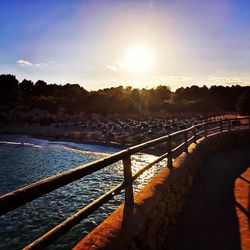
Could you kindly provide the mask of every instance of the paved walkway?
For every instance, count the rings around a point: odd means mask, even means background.
[[[194,187],[189,201],[185,208],[181,218],[177,226],[177,231],[170,247],[170,250],[242,250],[250,250],[250,235],[249,231],[250,227],[249,213],[250,199],[250,147],[249,149],[228,151],[215,155],[204,164],[199,182]],[[240,176],[244,179],[236,178]]]

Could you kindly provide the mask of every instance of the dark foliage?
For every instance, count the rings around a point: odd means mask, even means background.
[[[244,92],[243,93],[240,97],[237,102],[236,107],[237,110],[240,115],[250,115],[250,91],[249,89]]]
[[[61,110],[70,114],[78,112],[106,114],[110,113],[129,114],[164,111],[169,112],[200,112],[223,111],[232,111],[236,108],[242,114],[249,113],[249,95],[250,87],[234,86],[213,86],[209,88],[205,86],[202,87],[194,86],[184,88],[182,87],[173,92],[168,86],[160,85],[158,87],[149,89],[140,89],[129,87],[122,87],[122,86],[103,89],[89,92],[77,84],[69,84],[64,85],[48,84],[43,80],[39,80],[35,83],[25,79],[20,84],[14,75],[0,75],[0,99],[1,109],[5,111],[14,107],[22,107],[24,110],[41,109],[54,113]]]
[[[14,75],[9,75],[9,74],[7,75],[0,75],[0,102],[4,104],[12,101],[16,101],[20,94],[19,91],[18,81]]]

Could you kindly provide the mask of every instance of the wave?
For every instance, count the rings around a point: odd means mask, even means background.
[[[31,143],[19,142],[5,141],[0,141],[0,144],[16,145],[26,146],[31,147],[41,148],[44,146],[36,145]]]

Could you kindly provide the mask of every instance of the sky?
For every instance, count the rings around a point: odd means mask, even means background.
[[[0,0],[0,74],[13,74],[21,81],[26,78],[35,81],[41,79],[49,83],[63,84],[76,82],[88,90],[92,90],[114,86],[152,87],[162,84],[168,85],[173,89],[194,85],[222,85],[229,86],[233,84],[250,85],[250,1],[244,0],[144,0],[48,0]]]

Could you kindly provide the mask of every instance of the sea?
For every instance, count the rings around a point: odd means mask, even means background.
[[[0,249],[16,250],[21,249],[54,227],[109,190],[123,180],[123,171],[122,162],[120,161],[101,170],[56,190],[6,214],[0,217]],[[65,171],[70,169],[96,160],[119,151],[119,149],[97,145],[91,145],[62,141],[52,141],[32,138],[25,135],[0,135],[0,196],[42,179]],[[105,204],[53,243],[46,249],[71,249],[85,236],[106,218],[124,201],[124,192],[121,193]],[[145,186],[151,178],[166,165],[166,161],[157,164],[147,171],[136,180],[133,185],[135,193]],[[132,157],[132,172],[134,173],[147,164],[155,159],[155,156],[147,154],[137,154]]]

